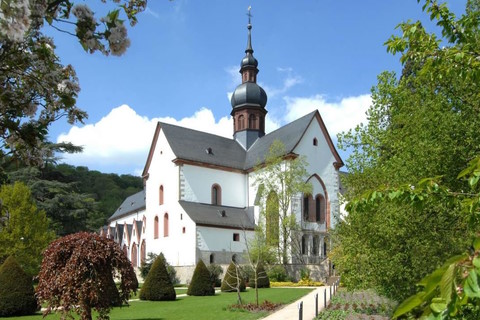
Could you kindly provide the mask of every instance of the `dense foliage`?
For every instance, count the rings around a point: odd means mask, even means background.
[[[207,268],[210,273],[210,280],[214,287],[220,287],[221,285],[221,281],[222,281],[220,277],[223,273],[223,270],[221,266],[213,263],[212,263],[208,265]]]
[[[156,258],[144,282],[140,292],[139,296],[141,300],[162,301],[176,300],[176,293],[173,284],[167,271],[166,265],[166,261],[162,253],[156,257]]]
[[[45,212],[50,221],[50,227],[57,235],[61,236],[82,231],[97,231],[115,211],[128,195],[129,196],[143,189],[142,178],[129,175],[106,174],[91,170],[85,167],[62,164],[57,165],[49,164],[42,168],[31,167],[7,168],[7,182],[21,181],[31,188],[33,197],[36,201],[37,206]]]
[[[480,153],[480,135],[478,135],[480,102],[480,60],[480,44],[479,40],[480,20],[478,1],[468,1],[466,13],[458,18],[444,5],[432,0],[424,0],[424,9],[442,30],[442,37],[427,32],[420,22],[406,22],[399,25],[400,35],[394,36],[387,41],[387,49],[393,53],[400,53],[404,68],[400,79],[395,74],[386,72],[379,76],[377,86],[372,89],[372,105],[367,113],[369,122],[339,136],[339,142],[342,148],[351,148],[353,152],[347,163],[351,174],[345,177],[348,201],[365,197],[374,199],[382,194],[375,191],[408,185],[412,186],[423,177],[438,177],[444,186],[453,192],[462,192],[469,189],[467,181],[456,179],[460,170],[468,165],[469,161]],[[375,201],[367,207],[350,206],[348,215],[344,222],[339,224],[336,231],[336,245],[331,256],[337,269],[342,275],[342,282],[350,288],[374,287],[382,294],[401,300],[415,292],[415,284],[453,255],[463,252],[474,234],[479,231],[480,225],[470,223],[470,217],[464,214],[460,205],[448,198],[429,198],[419,203],[395,203],[388,201]],[[387,195],[393,198],[398,194],[393,192]]]
[[[15,256],[18,262],[26,273],[32,276],[37,274],[42,258],[42,252],[54,238],[54,233],[48,230],[48,222],[45,213],[38,209],[32,198],[29,188],[19,181],[13,185],[3,185],[0,190],[0,261],[4,260],[11,255]]]
[[[187,291],[187,295],[198,296],[209,296],[215,294],[215,290],[210,278],[210,273],[203,261],[200,259],[197,264]]]
[[[114,241],[93,233],[82,232],[60,238],[51,243],[44,253],[41,269],[38,277],[39,281],[36,291],[37,297],[41,303],[46,303],[47,307],[45,313],[49,313],[53,310],[60,312],[65,316],[70,315],[72,311],[79,313],[82,319],[92,319],[92,309],[98,310],[100,319],[109,319],[108,314],[112,306],[112,295],[105,292],[112,289],[111,283],[113,278],[120,280],[119,295],[122,301],[126,303],[132,291],[136,291],[138,284],[132,265],[124,253]]]
[[[235,292],[239,291],[241,292],[245,291],[246,287],[244,278],[242,273],[240,267],[233,262],[231,262],[226,272],[221,285],[221,292]]]
[[[32,277],[26,274],[13,256],[9,256],[0,267],[0,317],[17,316],[32,314],[37,310],[37,301],[34,295],[34,290],[32,281]]]
[[[42,34],[46,24],[78,39],[83,48],[88,52],[100,51],[105,54],[122,55],[130,44],[124,23],[125,17],[133,26],[136,22],[136,14],[146,8],[146,0],[111,0],[116,8],[111,10],[99,21],[90,8],[84,2],[76,3],[72,0],[2,0],[0,8],[0,164],[3,167],[7,161],[20,161],[29,165],[43,165],[46,157],[52,156],[55,151],[72,150],[72,146],[67,144],[53,144],[48,141],[48,130],[51,124],[61,118],[66,118],[69,123],[82,122],[88,115],[76,106],[76,100],[80,89],[75,70],[71,65],[63,66],[56,54],[54,40]]]

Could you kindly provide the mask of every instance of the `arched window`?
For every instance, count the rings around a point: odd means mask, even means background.
[[[304,195],[303,204],[303,214],[305,221],[311,221],[309,222],[315,221],[315,217],[314,204],[312,195]]]
[[[210,264],[214,263],[214,254],[212,254],[214,253],[210,254],[209,260]]]
[[[328,241],[325,237],[323,247],[323,256],[326,257],[327,255],[328,248],[327,247],[327,241]]]
[[[164,237],[168,237],[169,229],[169,218],[168,213],[165,213],[164,216]]]
[[[316,198],[316,221],[321,223],[325,223],[325,200],[323,196],[321,195],[317,195]]]
[[[319,238],[318,236],[314,236],[312,242],[312,253],[314,256],[318,256],[319,252]]]
[[[238,118],[238,130],[243,130],[245,128],[244,117],[245,116],[241,115]]]
[[[140,255],[141,263],[144,263],[146,260],[146,244],[145,240],[143,240],[140,248]]]
[[[131,258],[131,262],[133,267],[137,267],[137,246],[135,242],[134,242],[132,246]]]
[[[157,239],[159,235],[159,221],[158,216],[155,216],[154,223],[154,239]]]
[[[126,245],[123,246],[123,251],[126,256],[128,257],[128,249]]]
[[[266,210],[266,238],[267,244],[272,245],[277,245],[279,242],[279,202],[277,194],[272,190],[267,197]]]
[[[306,239],[305,235],[302,236],[301,245],[301,249],[302,255],[306,255],[307,253],[307,246]]]
[[[249,129],[257,129],[256,122],[256,116],[253,114],[252,113],[249,117]]]
[[[164,189],[163,185],[160,185],[159,190],[159,205],[163,205],[164,203]]]
[[[313,145],[316,146],[318,145],[318,141],[317,138],[314,138],[313,141]]]
[[[233,261],[231,262],[237,263],[237,255],[235,254],[233,254],[231,260]]]
[[[217,184],[213,184],[211,190],[211,203],[214,205],[221,205],[222,203],[221,191],[221,187]]]

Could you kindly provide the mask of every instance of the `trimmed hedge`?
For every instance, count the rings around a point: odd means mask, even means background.
[[[211,279],[210,273],[203,261],[200,259],[197,264],[189,286],[187,291],[187,295],[198,296],[206,296],[215,295],[215,290],[213,285]]]
[[[245,282],[242,276],[241,271],[237,269],[236,265],[232,262],[231,262],[226,272],[226,273],[222,282],[221,289],[222,292],[235,292],[237,291],[237,287],[238,285],[241,292],[245,291],[246,287]]]
[[[34,290],[31,277],[26,274],[13,256],[9,256],[0,267],[0,317],[26,315],[33,314],[38,309],[38,305],[34,295]]]
[[[141,300],[160,301],[170,301],[176,299],[176,293],[166,268],[166,262],[163,254],[160,254],[155,260],[149,272],[141,289],[139,297]]]
[[[258,279],[257,288],[270,288],[270,283],[269,278],[265,269],[263,265],[264,264],[259,263],[256,268],[256,272]],[[255,279],[254,277],[250,277],[249,281],[249,285],[251,288],[255,288]]]

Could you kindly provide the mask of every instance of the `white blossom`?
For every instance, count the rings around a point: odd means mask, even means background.
[[[93,13],[88,6],[81,4],[77,5],[75,5],[72,9],[71,13],[79,20],[87,20],[95,22],[95,19]]]
[[[110,49],[113,55],[119,56],[123,54],[130,45],[130,41],[127,36],[127,30],[125,26],[121,23],[117,23],[116,26],[110,29],[110,34],[107,39],[109,43]]]
[[[8,39],[13,41],[20,42],[23,40],[25,33],[30,27],[30,15],[29,0],[0,0],[0,38],[4,37]]]

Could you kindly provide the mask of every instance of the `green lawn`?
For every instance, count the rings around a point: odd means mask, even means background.
[[[214,296],[204,297],[195,297],[191,296],[179,297],[176,301],[164,302],[138,301],[132,301],[128,307],[114,308],[110,314],[111,320],[148,320],[187,319],[203,320],[218,319],[237,319],[241,320],[254,319],[258,319],[267,315],[264,312],[254,313],[227,310],[228,306],[236,303],[236,293],[221,293]],[[266,300],[278,303],[283,303],[287,304],[298,299],[312,290],[303,288],[271,288],[269,289],[259,289],[259,297],[261,301]],[[254,302],[255,291],[251,289],[241,294],[243,300],[247,302]],[[17,317],[8,318],[10,320],[16,319],[25,320],[42,320],[41,314],[33,316]],[[56,315],[50,315],[43,319],[52,320],[56,320],[60,318]]]

